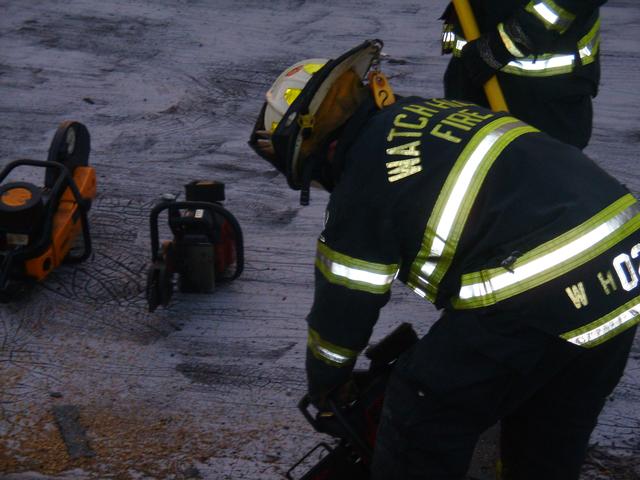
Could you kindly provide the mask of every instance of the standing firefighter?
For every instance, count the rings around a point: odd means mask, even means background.
[[[496,73],[504,93],[509,110],[512,114],[556,138],[581,148],[588,144],[592,129],[592,98],[597,94],[600,72],[599,48],[600,42],[600,20],[598,7],[607,0],[470,0],[482,37],[472,42],[465,42],[455,9],[450,5],[443,16],[445,22],[443,32],[443,53],[453,53],[444,80],[446,97],[487,105],[481,85]]]
[[[388,386],[372,469],[375,479],[463,479],[479,434],[502,418],[502,452],[506,479],[577,479],[590,435],[605,400],[621,377],[640,316],[640,207],[628,190],[577,150],[504,113],[495,113],[475,105],[442,99],[400,98],[394,104],[392,92],[362,85],[369,66],[377,64],[381,42],[369,41],[332,61],[305,60],[284,71],[272,87],[249,144],[286,176],[290,186],[306,194],[313,180],[332,192],[317,248],[315,298],[308,320],[307,372],[311,397],[322,410],[327,394],[347,384],[357,355],[366,347],[380,310],[389,300],[391,284],[397,278],[444,313],[426,335],[400,358]],[[369,86],[385,83],[375,71]]]

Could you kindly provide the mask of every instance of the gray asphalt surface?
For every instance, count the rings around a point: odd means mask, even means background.
[[[297,194],[287,189],[284,180],[245,145],[268,86],[285,67],[302,58],[336,56],[368,38],[383,38],[388,59],[382,64],[398,93],[441,97],[441,79],[448,58],[439,55],[440,16],[446,1],[383,1],[225,0],[36,0],[28,1],[0,0],[0,163],[20,158],[45,159],[50,139],[61,120],[81,120],[92,134],[91,162],[98,174],[98,195],[90,214],[95,251],[88,261],[76,267],[65,266],[0,309],[0,478],[131,479],[277,479],[322,437],[313,432],[294,406],[305,391],[304,360],[306,329],[304,318],[312,301],[313,259],[327,196],[314,190],[311,207],[299,207]],[[148,214],[153,201],[165,192],[178,193],[192,179],[215,179],[227,183],[227,205],[244,227],[247,265],[242,278],[210,295],[176,295],[169,308],[148,314],[143,289],[149,257]],[[635,0],[611,0],[603,9],[603,80],[595,105],[595,131],[587,153],[638,195],[640,179],[637,166],[640,143],[638,77],[640,73],[640,7]],[[592,440],[595,445],[584,479],[640,479],[640,392],[640,342],[638,338],[625,375],[603,413]],[[405,288],[397,286],[373,336],[378,340],[401,322],[410,319],[423,334],[437,317],[437,312]],[[67,405],[75,406],[93,457],[70,458],[53,413]],[[40,179],[40,171],[26,173],[28,179]]]

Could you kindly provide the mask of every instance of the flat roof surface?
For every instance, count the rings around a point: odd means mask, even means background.
[[[98,174],[98,194],[90,213],[94,252],[89,260],[77,266],[62,266],[42,283],[28,289],[0,308],[0,477],[11,478],[233,479],[278,480],[313,445],[327,438],[315,433],[295,407],[305,390],[306,314],[312,302],[315,243],[322,226],[327,195],[314,190],[310,207],[299,207],[297,193],[288,189],[285,180],[248,148],[247,141],[269,85],[285,67],[302,58],[336,56],[369,38],[385,40],[383,68],[397,92],[432,97],[443,96],[442,77],[449,57],[440,56],[440,17],[447,1],[385,1],[125,0],[11,1],[3,2],[0,18],[0,162],[28,158],[44,160],[56,126],[63,120],[80,120],[90,129],[92,145],[90,162]],[[195,179],[213,179],[226,183],[226,207],[239,219],[245,233],[246,267],[241,278],[209,295],[175,294],[170,306],[148,314],[144,294],[150,255],[148,216],[154,201],[163,193],[182,193],[184,184]],[[640,142],[640,7],[635,0],[612,0],[602,10],[602,83],[595,102],[594,133],[587,153],[637,195],[640,190],[639,156]],[[600,468],[596,462],[609,462],[640,455],[640,342],[638,338],[625,375],[605,409],[592,439],[608,457],[596,458],[585,478],[623,478]],[[374,342],[406,320],[424,334],[438,317],[436,310],[399,283],[374,332]],[[62,406],[75,406],[93,456],[72,460],[53,418]],[[26,175],[39,183],[41,171]]]

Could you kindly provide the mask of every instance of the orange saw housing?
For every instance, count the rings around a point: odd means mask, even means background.
[[[67,187],[61,198],[57,209],[54,215],[51,236],[51,243],[45,252],[40,255],[25,262],[25,274],[39,281],[44,279],[51,271],[59,266],[67,256],[77,237],[81,232],[81,228],[79,206],[73,195],[71,189]],[[73,179],[81,195],[84,200],[93,200],[96,195],[96,178],[95,169],[91,167],[76,167],[73,175]]]

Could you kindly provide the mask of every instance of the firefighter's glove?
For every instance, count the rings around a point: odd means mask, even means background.
[[[484,35],[479,38],[466,44],[461,51],[461,59],[467,76],[473,84],[480,87],[498,71],[508,63],[515,58],[504,45],[498,32],[495,31]]]
[[[349,380],[331,391],[311,396],[311,402],[318,410],[318,415],[319,417],[323,416],[328,417],[332,415],[332,409],[329,402],[332,402],[338,408],[345,408],[350,405],[358,399],[358,387],[352,377]]]
[[[345,438],[345,432],[342,423],[338,421],[334,413],[334,408],[345,411],[358,399],[359,393],[355,380],[351,379],[325,395],[315,399],[312,398],[312,402],[318,410],[316,417],[316,426],[319,431],[340,438]]]

